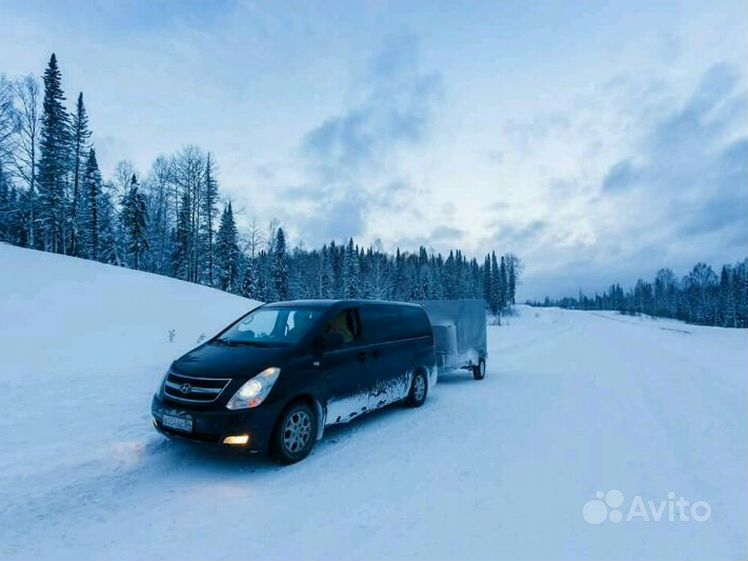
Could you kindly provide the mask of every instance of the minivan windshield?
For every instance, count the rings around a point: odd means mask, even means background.
[[[315,308],[267,307],[261,307],[251,312],[211,341],[215,344],[258,346],[284,346],[291,345],[297,342],[304,336],[323,314],[324,310]]]

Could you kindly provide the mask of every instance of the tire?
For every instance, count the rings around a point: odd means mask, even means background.
[[[486,373],[486,365],[485,360],[481,358],[477,366],[473,366],[472,370],[473,376],[475,380],[484,380]]]
[[[273,434],[270,449],[272,458],[278,463],[286,465],[295,463],[305,458],[311,451],[316,440],[317,432],[317,422],[316,413],[310,405],[302,401],[297,401],[288,406],[279,417],[276,427]]]
[[[414,373],[409,393],[404,403],[410,407],[417,408],[423,405],[427,397],[428,391],[428,379],[423,370],[419,370]]]

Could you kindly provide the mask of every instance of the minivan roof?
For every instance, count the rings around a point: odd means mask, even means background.
[[[351,299],[306,299],[304,300],[280,301],[266,304],[267,307],[310,307],[327,308],[338,305],[352,305],[381,304],[414,307],[421,307],[419,304],[395,301],[377,300]]]

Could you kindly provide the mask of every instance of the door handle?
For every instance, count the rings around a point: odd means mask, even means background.
[[[362,351],[358,353],[358,359],[361,361],[365,361],[367,357],[366,352],[364,351]]]

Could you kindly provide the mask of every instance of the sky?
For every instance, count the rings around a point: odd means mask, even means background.
[[[155,158],[194,143],[216,156],[222,190],[244,221],[279,219],[293,243],[309,247],[353,237],[360,243],[413,251],[420,245],[443,253],[457,247],[480,259],[488,251],[517,254],[525,264],[519,298],[555,297],[605,289],[611,282],[632,283],[667,265],[682,275],[700,260],[716,266],[743,259],[748,252],[748,85],[746,70],[748,7],[745,1],[487,2],[242,2],[214,1],[52,2],[0,0],[0,72],[10,77],[42,73],[52,51],[57,54],[69,103],[83,90],[103,175],[112,175],[118,160],[130,160],[144,177]]]

